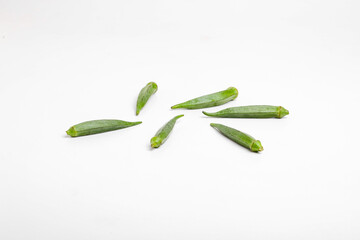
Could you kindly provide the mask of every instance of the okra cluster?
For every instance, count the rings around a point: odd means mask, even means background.
[[[282,118],[290,113],[288,110],[281,106],[259,105],[252,105],[248,106],[241,106],[228,108],[215,112],[211,113],[203,111],[203,114],[210,117],[227,118]],[[111,131],[134,126],[141,124],[141,121],[133,122],[111,119],[102,119],[83,122],[70,127],[66,132],[69,136],[74,137],[83,136]],[[201,96],[172,106],[171,109],[183,108],[186,109],[199,109],[212,107],[222,105],[237,98],[238,94],[238,90],[234,87],[230,87],[225,90]],[[226,137],[253,152],[259,152],[264,149],[260,141],[245,133],[233,128],[217,123],[212,123],[209,125],[217,130]],[[150,144],[152,148],[157,148],[164,144],[174,127],[177,120],[185,115],[179,115],[174,117],[161,127],[151,139]],[[140,92],[138,95],[136,107],[136,115],[138,115],[153,94],[157,92],[158,88],[157,84],[153,82],[149,82]]]

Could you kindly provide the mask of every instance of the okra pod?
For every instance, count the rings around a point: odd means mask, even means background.
[[[174,109],[181,108],[192,109],[196,109],[212,107],[222,105],[238,97],[238,90],[234,87],[229,87],[228,89],[218,92],[206,95],[196,98],[187,101],[173,106],[170,108]]]
[[[128,122],[120,120],[109,119],[105,119],[103,120],[95,120],[83,122],[75,125],[69,128],[69,130],[65,132],[70,136],[75,137],[89,135],[94,134],[111,131],[120,129],[134,126],[142,123],[141,121],[137,122]]]
[[[211,123],[210,125],[217,130],[222,134],[233,141],[250,150],[254,152],[258,152],[263,150],[263,148],[260,141],[255,139],[251,136],[247,134],[235,129],[221,124]]]
[[[210,113],[203,111],[203,115],[204,114],[211,117],[228,118],[281,118],[289,114],[288,110],[280,106],[260,105],[250,105],[252,106],[247,106],[233,107],[221,110],[221,111]]]
[[[179,115],[173,118],[158,130],[154,137],[150,141],[152,149],[153,148],[157,148],[161,146],[167,139],[173,128],[177,120],[178,119],[184,116],[185,115]]]
[[[138,115],[149,99],[157,90],[158,88],[157,84],[153,82],[149,82],[144,88],[142,88],[138,96],[136,107],[136,115]]]

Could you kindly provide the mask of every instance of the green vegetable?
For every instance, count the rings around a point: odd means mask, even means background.
[[[149,82],[140,92],[138,96],[136,108],[136,115],[138,115],[149,99],[157,90],[158,88],[157,84],[153,82]]]
[[[93,121],[88,121],[80,123],[71,127],[70,128],[66,133],[72,137],[75,137],[88,135],[111,131],[120,129],[134,126],[143,123],[141,122],[129,122],[118,120],[91,120]]]
[[[238,95],[238,91],[237,89],[233,87],[229,87],[229,88],[223,91],[218,92],[192,99],[182,103],[175,105],[170,108],[174,109],[181,108],[192,109],[196,109],[212,107],[222,105],[230,101],[235,99]]]
[[[263,148],[260,141],[255,139],[249,135],[240,131],[220,124],[212,123],[210,125],[217,130],[222,134],[228,138],[244,147],[249,149],[254,152],[258,152],[263,150]]]
[[[175,124],[177,120],[178,119],[184,116],[185,115],[179,115],[173,118],[162,127],[161,127],[155,135],[150,141],[152,149],[153,148],[157,148],[161,146],[167,139]]]
[[[222,110],[214,113],[210,113],[203,111],[203,115],[204,114],[211,117],[230,118],[281,118],[289,114],[288,110],[280,106],[258,105],[254,105],[250,106],[247,106],[233,107]]]

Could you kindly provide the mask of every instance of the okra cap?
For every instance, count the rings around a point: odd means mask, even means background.
[[[72,137],[76,137],[77,135],[77,131],[73,128],[75,127],[70,127],[72,128],[68,128],[70,129],[66,131],[67,134]]]
[[[260,141],[259,140],[255,140],[257,141],[254,141],[250,147],[250,150],[254,152],[258,152],[263,151],[263,146],[262,146]]]
[[[151,147],[153,148],[157,148],[160,147],[160,146],[162,142],[161,138],[155,136],[155,137],[152,138],[150,142],[151,143]]]
[[[281,118],[289,114],[289,111],[286,109],[280,106],[278,112],[278,118]]]

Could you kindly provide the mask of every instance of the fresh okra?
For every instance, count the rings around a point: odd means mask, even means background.
[[[213,123],[209,124],[217,130],[222,134],[228,138],[244,147],[249,149],[254,152],[258,152],[263,150],[263,148],[260,141],[255,139],[249,135],[238,130],[228,127],[224,125]]]
[[[136,108],[136,115],[138,115],[149,99],[157,90],[158,88],[157,84],[153,82],[149,82],[140,92],[138,96]]]
[[[230,118],[281,118],[289,114],[288,110],[280,106],[258,105],[253,105],[249,106],[244,106],[227,108],[217,112],[211,113],[210,113],[203,111],[203,115],[204,114],[211,117]]]
[[[73,126],[67,131],[66,132],[69,136],[74,137],[82,136],[100,133],[110,131],[116,130],[120,129],[134,126],[142,123],[141,121],[137,122],[128,122],[120,120],[116,120],[110,119],[111,120],[104,119],[106,120],[96,120],[88,121],[77,124]]]
[[[229,88],[223,91],[218,92],[206,95],[196,98],[187,101],[173,106],[170,108],[174,109],[181,108],[192,109],[196,109],[212,107],[222,105],[230,101],[235,99],[238,95],[238,90],[234,87],[229,87]]]
[[[177,120],[178,119],[184,116],[185,115],[179,115],[173,118],[162,127],[160,128],[153,138],[152,138],[150,142],[152,148],[157,148],[161,146],[167,139],[173,128]]]

